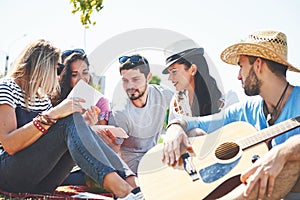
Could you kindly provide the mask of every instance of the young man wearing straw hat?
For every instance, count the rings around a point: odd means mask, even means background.
[[[245,102],[231,106],[218,116],[179,119],[169,123],[164,143],[163,160],[170,165],[176,164],[180,157],[180,144],[188,149],[192,147],[185,133],[193,128],[200,128],[205,132],[210,133],[227,124],[238,121],[244,121],[253,125],[256,129],[261,130],[295,117],[300,116],[300,87],[290,85],[286,79],[286,70],[300,72],[300,69],[287,62],[287,43],[285,34],[275,31],[260,31],[252,34],[244,41],[226,48],[221,55],[221,59],[227,63],[240,66],[238,78],[241,82],[246,95],[251,96],[260,95],[249,99]],[[247,169],[241,172],[240,178],[242,183],[222,198],[226,199],[239,199],[243,198],[256,199],[300,199],[300,183],[299,179],[300,165],[300,128],[296,128],[268,140],[271,150],[257,160]]]

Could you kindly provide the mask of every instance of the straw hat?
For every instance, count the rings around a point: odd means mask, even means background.
[[[182,58],[185,58],[194,54],[195,53],[200,53],[204,54],[204,49],[199,47],[193,40],[189,39],[183,39],[185,40],[180,40],[173,43],[165,48],[164,52],[166,59],[166,68],[161,72],[164,74],[168,74],[168,67],[170,66],[177,61]]]
[[[300,69],[291,65],[287,60],[287,42],[285,34],[277,31],[260,31],[254,33],[250,35],[242,42],[231,46],[225,49],[221,54],[221,59],[225,62],[229,64],[238,65],[238,60],[240,55],[246,55],[259,57],[267,59],[284,65],[288,67],[288,70],[296,72],[300,72]]]

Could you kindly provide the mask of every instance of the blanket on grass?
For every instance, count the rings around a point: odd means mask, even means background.
[[[1,189],[0,190],[0,194],[1,194],[6,197],[4,198],[7,199],[11,199],[15,198],[22,199],[38,199],[49,200],[60,199],[73,200],[92,199],[109,200],[113,200],[113,195],[110,193],[103,193],[99,194],[90,192],[87,186],[61,186],[57,188],[53,194],[47,194],[49,193],[43,194],[22,193],[13,193],[5,191]]]

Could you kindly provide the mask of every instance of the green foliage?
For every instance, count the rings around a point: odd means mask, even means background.
[[[103,0],[70,0],[70,4],[71,2],[73,4],[73,8],[72,13],[74,14],[78,12],[81,13],[80,18],[82,25],[83,25],[87,28],[89,28],[89,26],[87,26],[91,24],[94,25],[96,24],[96,21],[92,21],[91,19],[91,15],[93,12],[94,11],[98,12],[104,7],[102,6]]]
[[[161,136],[158,140],[158,144],[163,143],[163,138]]]
[[[91,86],[97,90],[97,91],[102,92],[100,86],[97,84],[93,82],[94,83],[90,83]]]
[[[169,107],[166,111],[166,113],[164,121],[163,128],[166,129],[168,124],[169,118],[169,114],[170,110]]]
[[[93,76],[94,75],[90,74],[90,79],[88,84],[92,86],[93,88],[102,93],[101,89],[99,84],[95,83],[93,80]]]
[[[161,79],[162,78],[157,77],[159,76],[153,75],[151,81],[148,83],[153,84],[160,85]]]

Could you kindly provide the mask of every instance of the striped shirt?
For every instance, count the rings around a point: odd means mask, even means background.
[[[0,79],[0,104],[6,104],[12,106],[15,110],[17,121],[17,126],[18,128],[30,122],[37,114],[50,109],[52,106],[50,99],[47,97],[39,98],[36,96],[34,101],[29,101],[28,104],[28,110],[25,106],[25,104],[23,92],[21,89],[13,80],[4,78],[6,79]]]

